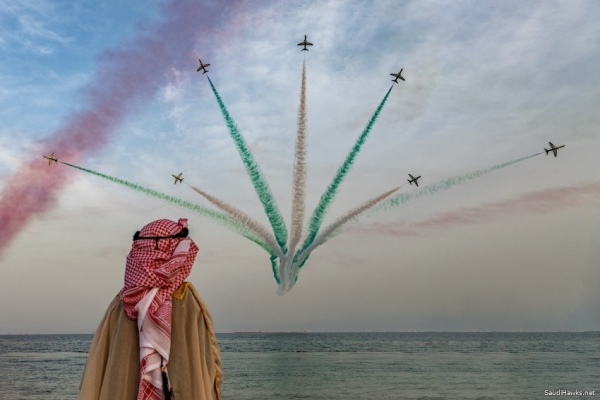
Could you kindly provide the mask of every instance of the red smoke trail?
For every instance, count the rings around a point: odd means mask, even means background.
[[[41,148],[48,154],[54,151],[60,159],[75,163],[82,157],[107,144],[114,129],[122,120],[135,101],[150,98],[166,81],[165,75],[173,68],[195,71],[198,55],[191,53],[200,38],[204,39],[223,24],[221,15],[234,8],[237,2],[227,1],[227,8],[200,4],[192,0],[173,0],[161,6],[162,21],[150,27],[140,27],[139,37],[120,49],[109,51],[103,54],[94,80],[83,89],[86,101],[81,109],[66,117],[61,127],[42,142]],[[20,166],[17,173],[6,179],[6,184],[0,196],[0,254],[33,216],[43,214],[55,204],[58,195],[67,182],[72,171],[55,165],[49,166],[40,154],[32,155],[32,160]]]
[[[519,215],[544,214],[565,208],[580,206],[585,204],[600,205],[600,181],[580,185],[546,189],[528,193],[515,198],[492,203],[478,207],[462,208],[453,211],[442,213],[424,220],[405,224],[395,223],[376,223],[354,227],[348,230],[350,232],[376,234],[405,237],[418,236],[423,236],[423,231],[443,228],[452,226],[472,224],[488,220]]]

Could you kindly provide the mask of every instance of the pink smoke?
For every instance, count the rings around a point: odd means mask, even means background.
[[[562,209],[584,205],[600,205],[600,182],[592,182],[587,184],[547,189],[528,193],[515,198],[492,203],[478,207],[462,208],[453,211],[442,213],[421,221],[402,224],[398,223],[376,223],[350,228],[348,232],[375,234],[404,237],[421,236],[427,231],[453,226],[472,224],[489,220],[526,214],[543,214]]]
[[[228,1],[226,6],[204,5],[192,0],[172,0],[161,7],[162,22],[153,27],[139,26],[138,38],[120,49],[107,52],[102,55],[95,78],[84,90],[86,102],[80,110],[66,117],[62,127],[44,140],[41,147],[48,154],[54,151],[59,159],[75,163],[82,157],[107,145],[115,127],[119,124],[135,102],[151,97],[165,82],[168,71],[175,69],[194,71],[198,63],[198,56],[210,56],[207,38],[213,36],[218,30],[220,39],[223,40],[223,16],[236,7],[237,1]],[[67,183],[72,171],[54,164],[50,165],[37,153],[31,160],[20,166],[17,173],[7,178],[4,190],[0,195],[0,254],[33,216],[42,214],[50,209],[55,203],[59,193]],[[200,41],[206,46],[201,55],[193,53],[195,46]]]

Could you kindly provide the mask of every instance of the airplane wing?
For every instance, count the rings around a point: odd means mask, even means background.
[[[415,178],[410,174],[409,173],[410,178],[414,180]]]
[[[550,141],[549,144],[551,147],[551,148],[555,148],[555,147]]]
[[[389,75],[396,77],[398,77],[399,74],[396,74],[392,73]]]
[[[310,46],[314,45],[312,43],[308,42],[307,42],[305,44]]]
[[[557,157],[557,151],[558,153],[557,149],[554,148],[552,149],[555,157]]]

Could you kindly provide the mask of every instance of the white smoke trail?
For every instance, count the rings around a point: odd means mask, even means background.
[[[295,147],[295,155],[293,176],[292,213],[292,222],[289,246],[289,253],[293,254],[296,247],[301,238],[305,211],[306,166],[306,122],[307,118],[306,113],[306,79],[305,64],[303,62],[300,101],[297,125],[298,125],[296,142]]]
[[[260,238],[265,241],[275,254],[280,258],[283,256],[282,252],[273,235],[262,225],[244,212],[233,206],[209,194],[194,186],[188,184],[188,186],[224,212],[230,215],[232,218],[241,223]]]

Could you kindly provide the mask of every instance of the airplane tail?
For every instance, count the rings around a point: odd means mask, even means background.
[[[412,186],[412,181],[411,180],[407,180],[411,186]]]
[[[544,147],[545,152],[546,150],[546,155],[548,155],[551,150],[545,149]]]

